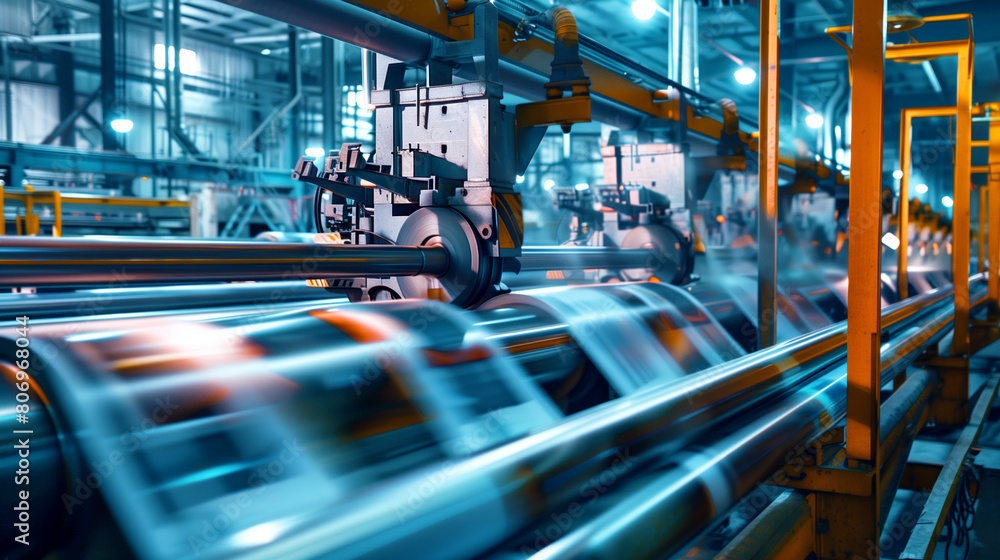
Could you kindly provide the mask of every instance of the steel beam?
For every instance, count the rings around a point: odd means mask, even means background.
[[[759,165],[758,244],[758,349],[774,345],[776,338],[777,235],[778,208],[777,203],[779,140],[779,71],[780,41],[779,0],[762,0],[760,11],[760,102],[759,110],[760,133],[758,157]]]
[[[900,124],[901,128],[900,137],[900,168],[902,175],[900,182],[897,212],[897,235],[899,242],[897,249],[897,292],[900,300],[908,298],[908,280],[909,222],[909,180],[911,161],[911,136],[912,116],[910,110],[904,109],[901,113]]]
[[[118,133],[111,129],[110,121],[117,116],[119,110],[118,89],[118,64],[119,60],[118,45],[117,23],[116,19],[118,0],[100,0],[100,19],[101,85],[101,95],[102,117],[101,129],[104,151],[119,151],[121,147],[118,138]]]
[[[849,207],[848,322],[846,418],[845,441],[849,468],[867,467],[875,472],[868,479],[870,496],[824,495],[821,518],[832,512],[844,515],[830,528],[829,542],[846,556],[868,550],[869,543],[876,543],[874,554],[877,558],[880,535],[880,482],[877,469],[880,464],[879,414],[881,323],[881,200],[884,104],[884,67],[886,52],[886,0],[855,3],[853,16],[852,93],[852,166]]]
[[[973,59],[971,40],[962,42],[962,46],[956,49],[958,58],[958,90],[956,104],[956,153],[954,171],[954,205],[952,211],[952,231],[953,239],[952,262],[952,278],[963,278],[968,276],[970,259],[970,211],[971,124],[971,104],[973,70],[972,65]],[[951,355],[956,356],[964,355],[968,352],[969,342],[969,294],[968,287],[960,282],[956,284],[955,301],[955,328],[951,346]]]
[[[988,289],[989,299],[988,312],[991,319],[1000,319],[1000,115],[991,115],[989,126],[989,186],[991,194],[988,198],[989,230],[989,259]]]
[[[0,165],[11,166],[12,184],[19,186],[25,169],[38,169],[72,173],[77,172],[103,173],[139,177],[157,177],[181,180],[215,182],[264,182],[269,185],[291,186],[293,182],[289,172],[283,169],[258,168],[246,166],[237,166],[185,159],[151,158],[142,158],[120,153],[112,153],[23,144],[0,142]]]

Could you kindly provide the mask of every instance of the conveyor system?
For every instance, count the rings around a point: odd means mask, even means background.
[[[843,321],[754,354],[745,354],[712,315],[685,290],[666,284],[642,283],[595,287],[549,288],[496,298],[479,311],[463,311],[431,300],[337,305],[309,302],[288,311],[270,309],[249,322],[241,306],[191,315],[126,313],[128,301],[86,321],[53,318],[31,325],[31,403],[32,553],[69,547],[77,558],[98,558],[121,537],[139,558],[395,558],[413,551],[434,558],[502,557],[529,552],[544,557],[657,558],[678,548],[778,468],[789,450],[835,426],[844,415],[846,331]],[[951,287],[943,287],[884,308],[883,378],[888,381],[949,332]],[[5,418],[13,417],[16,352],[11,324],[0,341]],[[575,522],[552,538],[550,526],[569,510]],[[192,308],[216,288],[191,287]],[[8,441],[1,463],[15,465],[14,441]],[[977,302],[983,294],[981,276],[969,280]],[[914,376],[912,383],[930,384],[930,377]]]

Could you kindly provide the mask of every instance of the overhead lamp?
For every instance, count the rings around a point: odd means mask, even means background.
[[[552,189],[555,185],[555,181],[551,179],[546,179],[543,184],[543,188],[547,191]]]
[[[946,195],[942,197],[941,201],[943,205],[947,208],[951,208],[953,206],[954,202],[952,198],[952,197]]]
[[[271,50],[267,48],[265,48],[260,51],[260,54],[266,56],[271,54]]]
[[[898,169],[893,171],[892,176],[894,179],[899,180],[904,176],[902,170],[898,170]]]
[[[824,122],[823,116],[818,113],[814,112],[807,115],[805,121],[807,126],[813,129],[817,129],[823,126]]]
[[[881,242],[887,247],[895,251],[899,246],[900,242],[897,236],[891,232],[886,232],[882,237]]]
[[[923,25],[924,21],[911,4],[902,2],[898,3],[893,3],[888,7],[886,33],[897,33],[910,31]]]
[[[586,183],[580,183],[575,185],[575,190],[580,191],[586,190],[590,188],[590,185]]]
[[[659,7],[655,0],[634,0],[631,5],[632,12],[635,17],[641,21],[645,21],[650,19],[655,15],[659,8]]]
[[[922,183],[915,186],[915,192],[918,194],[923,194],[927,192],[929,187],[925,184]]]
[[[757,74],[751,67],[743,66],[735,71],[734,76],[737,82],[743,85],[747,85],[751,84],[756,80]]]
[[[113,131],[120,133],[128,133],[133,129],[134,125],[133,121],[126,118],[120,117],[112,120],[109,123]]]
[[[516,178],[516,183],[519,184],[523,183],[525,179],[526,178],[522,175],[517,175]]]
[[[325,156],[326,152],[324,148],[314,147],[305,149],[305,155],[309,157],[317,158],[321,158]]]

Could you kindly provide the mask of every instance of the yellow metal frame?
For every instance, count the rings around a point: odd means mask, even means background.
[[[760,42],[759,123],[760,127],[758,177],[758,349],[762,349],[773,345],[776,340],[777,232],[777,199],[779,164],[779,117],[780,9],[779,0],[762,0],[760,6]]]
[[[955,294],[955,316],[952,354],[967,362],[969,331],[969,291],[964,278],[968,277],[971,144],[971,99],[973,38],[970,14],[926,18],[924,22],[969,20],[969,36],[966,40],[886,46],[886,1],[875,2],[855,2],[852,26],[831,28],[826,32],[848,52],[854,112],[852,134],[852,174],[850,183],[849,232],[850,247],[848,299],[847,408],[845,435],[846,468],[827,473],[829,483],[817,500],[817,518],[836,519],[827,532],[817,535],[816,552],[820,558],[847,557],[856,554],[879,555],[882,484],[878,470],[887,458],[880,447],[881,247],[881,199],[884,105],[884,61],[958,56],[958,79],[956,108],[947,108],[957,116],[952,266]],[[901,243],[905,243],[908,226],[908,181],[901,185],[900,217],[897,221]],[[909,127],[916,112],[904,113],[900,139],[905,144],[904,179],[909,166]],[[906,244],[899,247],[901,294],[906,295]],[[853,33],[853,49],[838,37],[836,33]]]
[[[988,174],[988,184],[979,188],[978,199],[978,229],[977,234],[978,272],[986,272],[986,262],[1000,262],[1000,197],[990,196],[998,190],[990,188],[1000,179],[1000,119],[990,119],[990,139],[969,141],[971,159],[971,148],[990,148],[991,163],[984,166],[969,166],[970,176],[976,174]],[[957,108],[950,106],[937,107],[907,108],[901,110],[900,157],[900,168],[902,175],[900,182],[899,205],[897,215],[897,230],[900,242],[897,255],[897,288],[901,299],[908,297],[907,261],[909,210],[909,182],[911,169],[911,132],[913,119],[917,118],[957,116]],[[988,295],[990,314],[997,315],[997,303],[1000,299],[1000,285],[997,281],[997,275],[988,275]],[[976,104],[969,115],[977,116],[1000,110],[1000,103]],[[995,170],[991,174],[991,164]],[[956,153],[956,165],[959,158]]]
[[[162,208],[167,207],[189,207],[190,202],[177,200],[128,197],[96,196],[79,193],[65,193],[53,190],[37,191],[28,186],[25,191],[7,192],[0,185],[0,233],[5,232],[6,224],[4,213],[4,200],[13,200],[21,202],[25,209],[25,214],[16,216],[17,235],[38,235],[40,231],[38,216],[34,212],[35,205],[51,205],[53,209],[53,237],[62,237],[62,208],[64,204]]]

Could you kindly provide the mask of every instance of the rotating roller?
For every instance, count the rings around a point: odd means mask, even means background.
[[[48,412],[58,429],[67,485],[60,497],[72,512],[57,522],[73,527],[101,502],[80,497],[88,470],[120,452],[125,458],[98,486],[134,553],[143,558],[304,557],[388,558],[428,549],[444,559],[478,555],[513,538],[574,499],[582,482],[622,466],[621,449],[645,458],[669,457],[723,426],[760,417],[763,403],[794,402],[804,383],[818,380],[843,357],[843,324],[712,367],[697,375],[657,384],[566,418],[524,370],[553,363],[546,349],[562,349],[568,371],[588,355],[588,340],[576,338],[556,295],[540,295],[537,300],[469,314],[435,302],[389,302],[279,313],[247,330],[235,319],[191,322],[168,318],[92,321],[70,336],[57,336],[43,328],[33,331],[32,349],[41,360],[32,372],[52,406]],[[609,288],[576,288],[574,294],[604,291],[634,307],[638,324],[684,316],[698,309],[680,288],[661,285],[633,285]],[[886,309],[884,325],[900,327],[942,310],[952,290],[944,288]],[[692,337],[722,329],[707,315],[688,331]],[[618,329],[621,312],[604,313],[606,330]],[[12,354],[13,345],[8,339],[0,343],[0,356]],[[98,553],[81,547],[78,556]],[[510,347],[511,359],[497,345]]]

